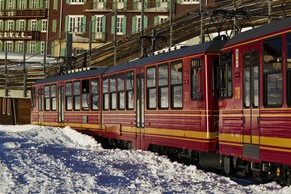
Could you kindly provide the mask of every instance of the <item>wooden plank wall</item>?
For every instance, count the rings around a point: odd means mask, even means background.
[[[16,98],[0,98],[0,124],[5,125],[13,125],[20,124],[18,125],[25,124],[30,124],[30,99]],[[13,111],[14,109],[15,106],[15,111]]]

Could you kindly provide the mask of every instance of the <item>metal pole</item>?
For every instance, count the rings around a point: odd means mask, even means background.
[[[117,63],[117,4],[115,8],[114,16],[115,22],[114,20],[115,25],[114,36],[114,67]]]
[[[273,0],[269,0],[268,3],[268,23],[272,22],[271,21],[271,1]]]
[[[234,14],[233,21],[233,25],[234,29],[232,30],[234,31],[233,35],[236,35],[237,33],[237,28],[236,30],[237,22],[236,14]],[[236,0],[233,0],[234,13],[236,10]]]
[[[169,12],[170,16],[170,22],[169,20],[170,24],[170,39],[169,46],[170,48],[173,44],[172,36],[173,34],[173,24],[172,26],[173,22],[173,4],[172,0],[170,0],[170,8]]]
[[[92,22],[96,22],[95,21],[91,21],[89,24],[89,67],[91,66],[91,62],[92,50],[91,52],[92,48]]]
[[[145,4],[144,0],[141,0],[141,5],[142,3],[141,8],[141,38],[142,36],[141,43],[141,56],[145,55],[144,54],[144,2]]]
[[[199,0],[200,8],[200,44],[203,43],[204,43],[204,39],[203,26],[203,11],[202,0]]]
[[[43,61],[44,67],[43,72],[44,70],[44,76],[46,73],[46,63],[47,51],[46,47],[47,49],[47,41],[45,41],[44,44],[44,54],[43,52],[44,56]]]

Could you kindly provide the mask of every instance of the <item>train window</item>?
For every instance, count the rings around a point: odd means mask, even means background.
[[[176,61],[171,63],[171,106],[173,109],[177,109],[182,108],[183,104],[183,95],[182,78],[182,74],[183,70],[182,68],[183,66],[182,61]]]
[[[232,52],[221,53],[221,58],[219,72],[219,81],[220,97],[223,98],[228,98],[232,96]]]
[[[76,81],[74,82],[73,83],[74,102],[74,110],[80,110],[81,106],[81,102],[80,91],[80,81]]]
[[[92,79],[91,82],[91,109],[94,110],[99,110],[99,79]]]
[[[253,89],[253,103],[252,101],[253,107],[259,107],[259,57],[260,55],[258,50],[252,52],[252,62],[253,68],[252,73]]]
[[[134,109],[134,80],[133,71],[131,71],[126,73],[126,101],[127,109]]]
[[[38,92],[38,111],[43,111],[43,89],[39,89]]]
[[[156,67],[151,67],[147,68],[147,108],[150,109],[156,109]]]
[[[282,38],[280,37],[274,37],[276,38],[271,38],[264,41],[263,44],[264,53],[263,54],[263,62],[264,60],[263,69],[264,77],[263,81],[264,89],[264,105],[266,106],[277,107],[282,106],[283,98],[283,89],[282,85],[283,81],[282,78]]]
[[[118,109],[120,110],[124,110],[125,108],[125,83],[124,85],[125,78],[124,73],[120,73],[122,74],[118,74],[118,80],[117,78],[118,82]]]
[[[110,109],[112,110],[116,110],[117,105],[116,104],[117,97],[116,94],[116,75],[112,75],[111,77],[110,75]]]
[[[243,86],[244,100],[243,98],[244,103],[243,103],[246,108],[250,107],[251,99],[250,100],[251,90],[250,84],[251,80],[250,81],[251,77],[250,72],[251,58],[250,53],[245,53],[243,57],[243,77],[244,81],[243,82]]]
[[[50,87],[49,86],[45,86],[44,89],[44,107],[45,111],[49,111],[50,109],[50,99],[51,101],[50,96]]]
[[[290,108],[291,104],[291,33],[287,34],[287,104]]]
[[[51,110],[56,111],[56,105],[57,107],[56,98],[56,85],[55,84],[51,85],[51,86],[50,90],[51,89],[50,93],[51,91]]]
[[[32,87],[31,92],[31,107],[35,107],[36,103],[35,89],[35,87]]]
[[[2,101],[2,114],[6,114],[6,104],[7,106],[6,102],[6,98],[3,98]]]
[[[158,96],[159,109],[168,109],[168,98],[169,94],[168,83],[168,64],[163,64],[158,66]]]
[[[68,82],[67,84],[66,82],[66,94],[65,92],[66,96],[66,110],[72,110],[72,103],[73,105],[72,98],[72,83]]]
[[[82,80],[82,110],[89,110],[89,80]]]
[[[104,77],[106,78],[103,78],[103,110],[108,110],[109,108],[109,92],[108,88],[109,90],[108,85],[108,77]]]
[[[201,98],[201,79],[200,75],[201,69],[201,60],[199,59],[193,59],[191,62],[191,96],[192,100],[200,100]]]

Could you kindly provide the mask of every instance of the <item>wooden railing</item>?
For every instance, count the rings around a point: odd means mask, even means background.
[[[47,18],[48,14],[48,10],[46,9],[3,9],[1,10],[0,11],[0,19],[37,19],[43,19]]]

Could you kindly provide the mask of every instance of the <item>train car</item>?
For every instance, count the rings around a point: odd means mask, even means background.
[[[153,56],[109,68],[102,76],[103,84],[102,92],[103,98],[103,109],[102,113],[104,130],[103,137],[114,139],[121,140],[133,147],[139,149],[159,151],[163,153],[168,152],[178,153],[192,157],[196,153],[191,153],[191,150],[207,152],[213,152],[217,151],[217,136],[218,128],[214,125],[218,123],[218,118],[212,110],[217,109],[218,99],[212,95],[212,86],[215,81],[213,78],[213,68],[218,65],[219,57],[218,52],[224,41],[218,40],[215,41]],[[118,140],[117,144],[122,143]]]
[[[43,125],[62,126],[68,125],[76,129],[98,131],[97,135],[107,139],[110,144],[130,148],[160,151],[164,153],[168,151],[189,157],[197,156],[197,151],[208,152],[216,152],[218,139],[218,115],[213,110],[217,110],[218,100],[213,93],[213,84],[216,83],[213,68],[217,68],[219,60],[219,50],[225,41],[217,40],[205,44],[188,47],[144,58],[109,68],[105,70],[95,70],[60,76],[37,81],[33,87],[32,101],[33,103],[31,120],[33,124]],[[93,107],[96,93],[100,101],[97,107]],[[98,85],[98,91],[92,89]]]
[[[78,130],[91,130],[98,135],[102,133],[102,124],[100,92],[101,75],[107,69],[102,68],[88,71],[83,71],[45,79],[36,81],[32,88],[32,97],[31,102],[32,106],[31,111],[31,123],[38,125],[45,125],[61,127],[70,126]]]
[[[291,18],[286,18],[245,32],[237,35],[228,41],[221,50],[220,65],[220,73],[219,94],[220,98],[219,105],[219,148],[220,154],[225,155],[226,170],[229,172],[233,169],[240,172],[241,175],[252,174],[256,176],[263,176],[264,178],[285,177],[290,181],[291,149],[291,116],[291,32]]]

